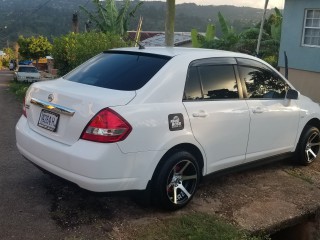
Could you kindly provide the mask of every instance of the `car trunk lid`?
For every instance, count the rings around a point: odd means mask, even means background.
[[[33,84],[28,91],[26,97],[26,103],[28,123],[30,128],[42,135],[59,142],[69,145],[71,145],[78,140],[89,121],[102,109],[109,107],[125,105],[129,103],[136,95],[136,91],[122,91],[103,88],[69,81],[62,79]]]

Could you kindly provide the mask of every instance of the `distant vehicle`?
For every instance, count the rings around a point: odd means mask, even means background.
[[[15,79],[20,82],[35,82],[40,80],[41,76],[39,72],[34,66],[26,65],[19,65],[16,72],[15,73]]]
[[[21,60],[23,61],[19,61],[19,65],[28,65],[32,64],[32,61],[30,60]]]

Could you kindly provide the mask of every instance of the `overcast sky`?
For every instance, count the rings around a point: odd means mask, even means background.
[[[265,0],[176,0],[176,4],[184,3],[186,2],[191,3],[195,3],[199,5],[229,5],[242,6],[246,6],[258,8],[264,8],[264,6]],[[275,8],[273,7],[283,8],[284,4],[284,0],[269,0],[268,8]],[[145,1],[149,1],[151,0],[147,0]]]

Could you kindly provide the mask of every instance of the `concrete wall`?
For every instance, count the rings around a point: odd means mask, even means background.
[[[305,71],[320,72],[320,48],[316,47],[310,47],[302,46],[302,41],[304,22],[305,9],[320,9],[320,0],[286,0],[284,9],[281,42],[279,56],[279,67],[285,67],[284,58],[284,51],[287,52],[289,68],[305,70]]]
[[[313,101],[318,102],[320,103],[320,73],[318,72],[313,72],[294,69],[289,68],[288,74],[288,78],[294,87],[304,95],[310,97]],[[280,68],[280,72],[284,75],[285,70],[284,68]]]

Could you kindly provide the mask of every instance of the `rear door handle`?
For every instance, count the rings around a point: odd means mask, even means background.
[[[204,118],[208,116],[208,113],[205,111],[198,111],[200,112],[193,113],[192,116],[195,117],[199,117]]]

